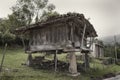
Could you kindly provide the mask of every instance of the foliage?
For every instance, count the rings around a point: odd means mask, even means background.
[[[11,28],[10,30],[11,26],[10,28],[10,22],[9,21],[11,20],[7,19],[1,19],[0,24],[0,41],[1,43],[10,42],[14,40],[15,39],[15,35],[10,32]]]
[[[105,53],[105,57],[113,57],[114,58],[115,57],[114,52],[115,48],[114,50],[114,46],[110,45],[105,45],[104,49]]]
[[[105,53],[105,57],[110,57],[115,58],[115,45],[107,44],[106,44],[104,48]],[[120,59],[120,43],[118,43],[116,44],[117,48],[117,58]]]
[[[85,80],[89,80],[89,77],[88,77],[84,75],[77,77],[76,78],[65,75],[67,74],[67,72],[63,72],[59,71],[60,72],[55,72],[52,70],[47,70],[35,69],[28,67],[24,65],[21,65],[21,64],[26,62],[27,58],[27,53],[26,55],[22,49],[18,49],[14,48],[16,49],[7,49],[6,56],[5,55],[5,60],[3,69],[8,69],[8,73],[6,75],[10,76],[9,75],[14,77],[14,79],[12,80],[40,80],[38,79],[43,80],[80,80],[78,79]],[[33,56],[40,55],[40,53],[38,54],[33,54]],[[14,72],[14,69],[18,69],[18,71],[16,72]],[[1,53],[0,56],[0,60],[2,56],[2,55]],[[0,53],[2,52],[0,48]]]
[[[9,74],[5,72],[4,71],[0,77],[0,80],[13,80],[15,78]]]
[[[86,72],[88,73],[82,73],[81,71],[81,75],[77,77],[73,77],[67,76],[67,73],[69,72],[60,72],[62,71],[55,72],[52,70],[47,70],[35,69],[28,67],[24,65],[20,65],[23,63],[25,63],[28,55],[24,53],[25,52],[21,49],[15,48],[13,49],[7,48],[5,59],[4,65],[3,69],[6,71],[1,74],[0,73],[0,77],[2,75],[6,75],[2,77],[6,78],[4,77],[7,76],[9,77],[13,80],[40,80],[38,79],[43,80],[90,80],[91,75],[92,76],[97,77],[99,77],[105,74],[112,72],[116,73],[117,71],[119,74],[120,68],[120,66],[116,65],[107,65],[107,66],[100,63],[102,62],[96,59],[93,60],[90,64],[91,69],[88,71]],[[67,61],[62,59],[67,55],[65,54],[59,54],[57,55],[59,60],[65,61]],[[0,60],[2,56],[2,54],[1,54],[2,52],[1,47],[0,49]],[[38,54],[33,54],[33,57],[36,56],[40,55],[40,53]],[[53,57],[50,58],[53,59]],[[13,79],[11,78],[15,78]],[[15,71],[16,70],[18,71]]]
[[[22,26],[26,26],[34,22],[38,22],[42,20],[45,20],[50,16],[58,14],[57,12],[53,11],[55,8],[56,7],[52,4],[48,3],[48,0],[17,0],[17,3],[11,8],[13,12],[12,14],[8,15],[8,17],[6,18],[1,18],[0,21],[0,41],[1,45],[0,46],[6,43],[11,44],[11,45],[14,44],[19,44],[19,43],[21,44],[22,40],[21,42],[21,37],[17,35],[13,34],[15,33],[15,29]]]
[[[55,8],[56,7],[52,4],[50,4],[49,5],[48,0],[17,0],[17,4],[14,6],[12,8],[13,13],[14,13],[19,20],[25,22],[26,24],[27,25],[28,25],[35,21],[36,22],[40,21],[41,20],[41,16],[45,15],[44,12],[48,13],[52,12]]]

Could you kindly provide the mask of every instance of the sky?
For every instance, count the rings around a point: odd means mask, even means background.
[[[75,12],[84,14],[86,18],[90,18],[90,20],[89,20],[94,27],[97,32],[98,36],[101,37],[109,36],[114,35],[120,34],[120,0],[49,0],[49,2],[54,4],[56,7],[55,11],[56,11],[61,14],[64,14],[68,12]],[[0,18],[5,17],[7,17],[7,15],[12,13],[11,9],[9,8],[12,7],[14,4],[15,6],[16,0],[0,0]]]

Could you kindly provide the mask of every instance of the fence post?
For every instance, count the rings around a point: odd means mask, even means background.
[[[5,54],[7,46],[7,43],[6,43],[3,51],[3,55],[0,67],[0,73],[2,70],[3,64],[4,62]]]

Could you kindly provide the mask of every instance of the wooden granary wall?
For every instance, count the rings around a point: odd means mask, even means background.
[[[80,40],[81,40],[79,36],[76,34],[74,29],[73,28],[75,27],[72,27],[66,24],[67,25],[60,23],[62,24],[57,24],[49,25],[47,28],[47,26],[44,28],[32,30],[30,33],[31,34],[30,37],[31,35],[30,43],[30,47],[34,52],[35,48],[37,50],[49,50],[62,49],[66,47],[69,43],[70,40],[74,45],[74,47],[80,47]]]
[[[85,18],[83,14],[73,13],[69,13],[67,14],[56,16],[54,16],[49,18],[45,21],[42,21],[38,23],[27,26],[22,27],[17,29],[16,31],[19,33],[20,32],[28,32],[27,36],[28,34],[30,37],[30,41],[28,51],[43,51],[58,50],[62,50],[68,47],[68,45],[73,45],[71,46],[75,49],[76,48],[80,48],[82,40],[84,28],[86,25],[86,28],[84,36],[84,44],[82,45],[86,45],[86,39],[89,37],[96,37],[97,35],[95,30],[90,22],[86,19]]]
[[[28,65],[31,65],[33,62],[32,57],[32,53],[39,52],[53,53],[54,54],[55,70],[56,72],[57,68],[57,57],[56,57],[58,53],[62,53],[65,52],[70,53],[69,60],[70,63],[69,70],[70,68],[69,72],[75,74],[73,73],[77,73],[77,69],[75,53],[76,51],[78,52],[85,53],[85,62],[86,66],[89,66],[88,61],[88,54],[90,51],[86,46],[88,36],[89,37],[97,37],[96,31],[95,30],[92,24],[86,19],[85,18],[83,14],[75,13],[70,13],[66,14],[49,17],[47,20],[43,21],[33,24],[26,26],[21,27],[17,29],[16,30],[17,33],[25,34],[29,35],[29,44],[26,51],[29,55],[28,56]]]

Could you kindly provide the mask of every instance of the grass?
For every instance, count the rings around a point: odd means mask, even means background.
[[[6,52],[6,54],[3,68],[7,71],[1,73],[1,75],[4,75],[9,77],[7,78],[12,77],[12,80],[79,80],[79,78],[83,79],[84,80],[84,76],[80,76],[75,78],[65,75],[68,73],[64,72],[57,72],[55,73],[54,71],[50,70],[46,70],[34,69],[20,64],[25,62],[27,58],[27,53],[26,55],[22,49],[8,49]],[[2,57],[2,50],[0,50],[0,60]],[[59,55],[57,56],[62,56],[59,58],[63,59],[65,57],[62,57],[64,55]],[[16,69],[19,71],[15,72],[12,70],[14,70]],[[4,80],[8,80],[9,79],[3,78]],[[47,58],[52,58],[50,57],[49,57]],[[87,77],[86,80],[88,80]],[[38,53],[37,55],[39,55]],[[11,71],[9,71],[10,69]]]
[[[68,72],[64,72],[58,71],[60,72],[55,72],[52,70],[47,70],[35,69],[22,65],[21,64],[21,63],[25,63],[27,58],[27,53],[26,55],[22,49],[13,48],[15,49],[11,48],[13,49],[7,49],[5,59],[3,69],[6,71],[3,71],[0,75],[1,75],[0,78],[2,75],[2,79],[0,80],[8,80],[9,77],[9,80],[90,80],[91,75],[92,76],[94,76],[98,77],[103,75],[104,74],[112,72],[116,73],[116,72],[120,71],[120,66],[115,65],[103,66],[101,63],[100,65],[100,61],[94,60],[91,64],[90,62],[91,69],[86,73],[81,73],[81,75],[77,77],[71,77],[66,75],[67,73]],[[58,55],[59,60],[66,61],[65,56],[67,54],[60,54],[62,55]],[[2,49],[0,49],[0,61],[2,57]],[[50,59],[54,56],[48,56],[50,57],[46,57]],[[36,54],[39,55],[41,54]]]

